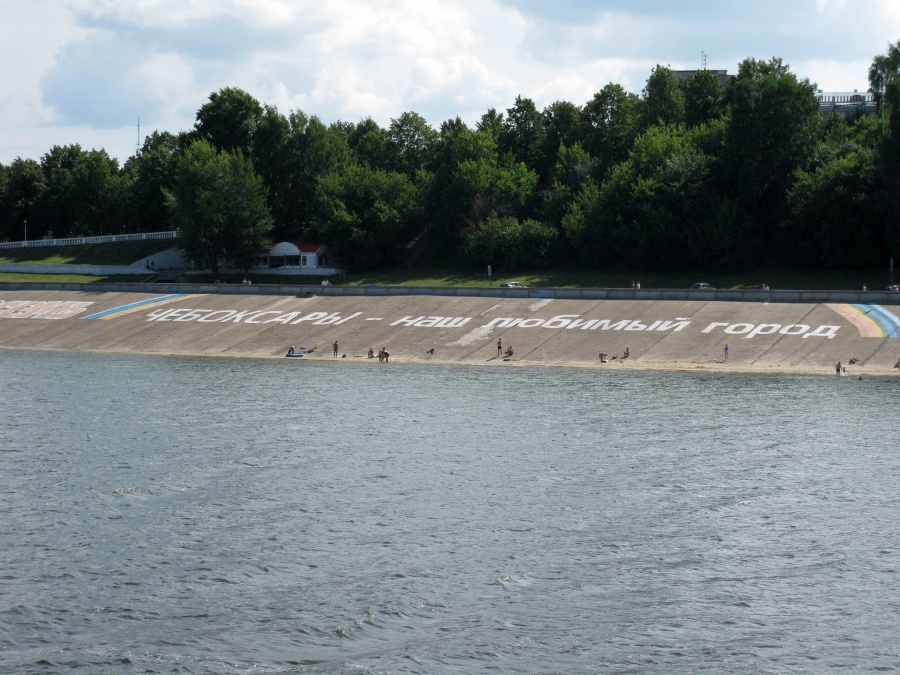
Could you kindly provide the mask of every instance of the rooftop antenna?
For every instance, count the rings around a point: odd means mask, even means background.
[[[141,143],[140,130],[140,120],[138,117],[137,124],[137,136],[136,151],[136,155],[140,154]]]
[[[701,51],[701,70],[706,70],[707,68],[707,58],[705,52],[706,51]]]

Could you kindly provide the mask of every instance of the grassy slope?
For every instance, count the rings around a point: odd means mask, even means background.
[[[34,247],[14,249],[0,249],[0,262],[5,263],[62,264],[128,265],[149,255],[173,248],[174,240],[153,240],[54,247]]]
[[[889,281],[889,271],[816,273],[773,270],[726,275],[632,272],[602,272],[564,268],[509,275],[494,276],[490,284],[495,287],[505,281],[515,280],[532,287],[630,288],[633,281],[640,281],[642,288],[686,288],[694,282],[703,281],[717,288],[759,288],[764,282],[772,289],[807,289],[822,290],[861,289],[864,284],[871,290],[883,288]],[[331,278],[332,283],[349,285],[430,286],[485,287],[489,286],[487,276],[468,269],[453,269],[448,267],[430,266],[347,274],[342,278]],[[284,276],[253,274],[252,281],[256,284],[299,285],[318,285],[324,277],[318,276]],[[186,275],[182,280],[210,281],[209,275]],[[229,283],[240,283],[243,275],[223,275],[223,280]]]
[[[861,289],[864,284],[871,290],[883,288],[890,280],[887,264],[884,270],[819,273],[773,270],[726,275],[640,272],[604,272],[563,267],[517,274],[495,274],[491,282],[495,287],[504,281],[515,280],[532,287],[567,287],[630,288],[632,282],[640,280],[642,288],[687,288],[692,282],[704,281],[718,288],[753,288],[765,283],[776,289]],[[98,264],[127,265],[148,255],[172,248],[172,240],[143,241],[64,247],[37,247],[22,249],[0,249],[0,262],[47,264]],[[359,273],[349,273],[342,278],[332,278],[332,283],[354,285],[472,286],[477,287],[489,286],[485,271],[448,264]],[[120,278],[73,275],[46,275],[0,274],[1,281],[142,281],[140,277]],[[251,279],[257,284],[300,285],[318,284],[324,276],[285,276],[254,274]],[[194,274],[182,276],[183,281],[210,281],[209,275]],[[223,275],[223,281],[240,284],[243,275]]]

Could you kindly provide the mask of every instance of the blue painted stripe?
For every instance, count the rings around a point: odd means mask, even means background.
[[[104,316],[123,311],[128,309],[145,305],[157,303],[162,301],[186,296],[187,294],[181,293],[179,294],[172,294],[136,302],[103,311],[87,316],[80,318],[83,320],[90,320],[99,318]]]
[[[876,305],[856,304],[855,307],[878,323],[884,333],[884,337],[889,338],[896,338],[900,337],[900,319],[891,312],[880,305]]]

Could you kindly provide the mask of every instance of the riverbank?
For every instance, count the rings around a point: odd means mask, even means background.
[[[366,357],[369,349],[387,348],[391,362],[463,364],[500,367],[545,366],[716,372],[833,374],[838,361],[854,376],[897,376],[894,366],[900,356],[900,306],[858,302],[744,302],[697,299],[604,299],[407,295],[264,295],[168,292],[156,293],[115,291],[55,290],[0,290],[0,348],[253,358],[283,358],[290,346],[316,349],[303,358],[285,360],[288,367],[301,367],[305,359],[380,364]],[[507,360],[501,355],[512,345],[515,354]],[[607,354],[608,363],[600,363],[599,353]]]

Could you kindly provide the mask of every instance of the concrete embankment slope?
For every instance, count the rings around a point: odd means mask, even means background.
[[[386,347],[392,362],[430,362],[509,365],[557,365],[614,368],[705,369],[763,372],[834,373],[834,365],[841,360],[853,375],[897,375],[894,365],[900,357],[900,305],[849,303],[724,302],[701,300],[608,300],[416,296],[412,295],[329,297],[299,295],[250,295],[42,290],[0,290],[0,348],[117,352],[150,354],[282,358],[290,345],[317,349],[293,365],[300,368],[305,360],[332,359],[332,345],[337,340],[339,358],[368,364],[367,350]],[[497,356],[497,339],[516,352],[510,360]],[[609,353],[611,364],[600,365],[598,353]],[[727,364],[722,363],[727,342],[730,352]],[[632,354],[626,361],[621,358],[627,347]]]

